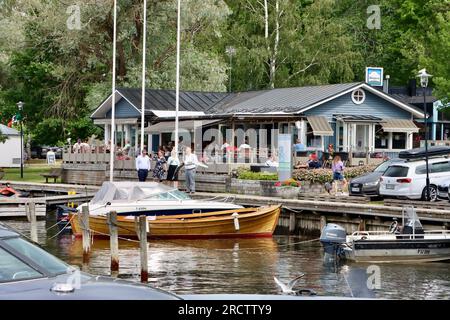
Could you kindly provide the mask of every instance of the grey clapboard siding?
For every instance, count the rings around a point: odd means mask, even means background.
[[[127,100],[123,99],[122,99],[116,103],[115,113],[115,117],[118,118],[133,118],[140,117],[140,112],[130,104]],[[111,110],[107,112],[106,117],[107,118],[111,118]]]
[[[333,100],[304,112],[307,115],[318,115],[327,117],[330,122],[332,121],[333,115],[338,114],[361,115],[369,115],[385,119],[395,118],[398,119],[412,119],[412,114],[393,104],[369,92],[365,91],[366,97],[365,102],[359,105],[354,104],[351,98],[351,93],[346,94]]]

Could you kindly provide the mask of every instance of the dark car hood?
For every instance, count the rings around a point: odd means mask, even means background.
[[[381,177],[383,173],[381,172],[371,172],[369,173],[352,179],[350,183],[359,183],[363,184],[369,182],[373,182],[377,181]]]
[[[87,274],[81,273],[81,280],[79,283],[79,288],[70,293],[62,293],[54,292],[50,289],[56,284],[64,284],[71,281],[68,274],[61,275],[51,278],[45,278],[0,284],[0,300],[45,300],[49,299],[54,300],[176,300],[181,298],[171,293],[142,284],[124,280],[100,276],[92,276]],[[76,281],[70,283],[76,288],[77,284]]]

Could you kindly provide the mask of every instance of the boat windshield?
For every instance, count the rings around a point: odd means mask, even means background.
[[[149,199],[154,200],[190,200],[191,198],[185,193],[178,190],[173,190],[169,192],[166,192],[154,195],[145,199],[145,200]]]
[[[186,194],[172,187],[162,184],[154,182],[148,182],[144,183],[138,182],[104,182],[102,186],[91,201],[90,203],[103,205],[109,202],[137,201],[147,199],[185,200],[190,198]]]
[[[421,222],[420,221],[414,209],[414,207],[410,206],[406,206],[403,210],[404,226],[408,226],[418,228],[422,228]]]

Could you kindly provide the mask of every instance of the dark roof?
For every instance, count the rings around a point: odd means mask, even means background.
[[[389,95],[400,101],[409,104],[423,104],[423,96],[411,96],[403,94],[391,94]],[[427,95],[426,98],[426,103],[433,103],[438,100],[436,97]]]
[[[221,104],[212,109],[211,112],[220,113],[226,112],[229,113],[245,113],[249,112],[254,113],[281,112],[299,112],[305,108],[357,86],[362,83],[350,83],[299,87],[289,88],[283,88],[261,91],[247,92],[235,94],[227,99]]]
[[[18,135],[21,133],[15,129],[9,127],[2,124],[0,124],[0,133],[1,133],[5,135]]]
[[[207,111],[222,100],[229,96],[229,93],[213,92],[187,91],[180,91],[179,100],[179,107],[180,111]],[[175,90],[145,89],[145,98],[146,112],[150,112],[150,110],[175,110]],[[136,107],[140,109],[141,103],[141,89],[133,88],[118,88],[117,90]]]

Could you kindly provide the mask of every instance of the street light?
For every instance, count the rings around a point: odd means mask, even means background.
[[[424,104],[423,102],[424,110],[424,115],[425,137],[425,150],[426,172],[426,200],[430,202],[430,184],[429,175],[428,152],[428,131],[427,122],[426,99],[426,90],[428,83],[428,79],[433,75],[431,75],[427,73],[425,67],[424,69],[420,70],[418,75],[416,76],[420,78],[420,83],[423,90]]]
[[[22,117],[22,112],[24,104],[21,100],[17,104],[19,111],[19,119],[18,119],[20,122],[20,155],[21,173],[21,179],[23,179],[23,136]]]
[[[229,92],[231,92],[231,76],[232,62],[232,58],[236,53],[236,49],[232,46],[228,46],[227,48],[226,46],[226,51],[225,51],[228,56],[229,54],[230,60],[230,66],[229,83]]]

